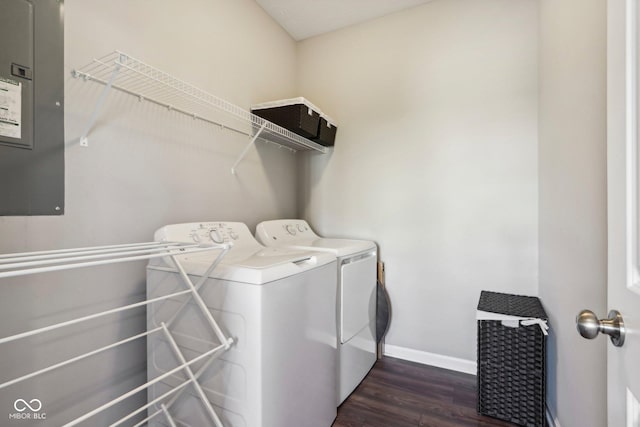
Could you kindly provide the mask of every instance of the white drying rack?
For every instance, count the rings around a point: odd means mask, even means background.
[[[327,148],[294,133],[216,96],[209,93],[120,51],[114,51],[93,61],[82,67],[72,70],[73,77],[97,82],[106,85],[80,138],[80,145],[88,146],[88,135],[102,109],[107,95],[111,87],[135,96],[141,101],[148,100],[166,108],[250,137],[251,140],[232,167],[232,173],[253,144],[259,138],[267,142],[271,142],[294,151],[299,150],[309,150],[327,153]],[[215,115],[220,112],[228,114],[244,125],[241,129],[224,124]]]
[[[176,426],[170,412],[172,406],[190,384],[194,387],[213,424],[218,427],[223,427],[222,422],[212,407],[198,381],[200,377],[213,360],[224,351],[228,350],[234,341],[223,333],[199,294],[199,290],[209,275],[214,270],[232,246],[228,244],[211,245],[165,242],[140,243],[22,253],[0,255],[0,278],[4,278],[79,268],[164,257],[170,259],[177,269],[187,289],[170,294],[100,312],[10,336],[0,339],[0,345],[101,317],[148,305],[160,301],[189,294],[206,319],[221,344],[188,361],[187,361],[173,338],[170,328],[177,316],[187,305],[189,300],[184,301],[169,320],[158,327],[52,365],[0,384],[0,390],[10,386],[82,360],[108,350],[155,333],[163,333],[179,361],[180,365],[89,412],[67,423],[63,427],[75,426],[82,422],[180,371],[184,371],[189,379],[150,402],[142,406],[110,425],[112,427],[118,426],[154,405],[159,405],[159,409],[134,426],[140,426],[159,415],[163,414],[171,426]],[[177,256],[220,249],[220,252],[197,283],[193,283],[184,270]],[[190,365],[209,358],[199,370],[194,373]]]

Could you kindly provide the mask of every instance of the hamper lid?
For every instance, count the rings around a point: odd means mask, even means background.
[[[543,319],[546,320],[549,318],[544,310],[540,301],[537,297],[516,295],[486,291],[481,291],[480,298],[477,309],[483,311],[522,317]]]

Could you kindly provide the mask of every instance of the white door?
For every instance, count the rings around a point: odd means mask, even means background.
[[[607,118],[608,212],[608,307],[619,311],[623,318],[626,335],[623,345],[618,348],[609,342],[607,357],[608,381],[608,427],[640,427],[640,332],[640,216],[639,201],[640,177],[638,156],[640,152],[638,141],[639,95],[638,61],[640,50],[638,40],[639,0],[608,0],[608,68],[607,87],[608,93]],[[597,313],[603,317],[607,313]]]

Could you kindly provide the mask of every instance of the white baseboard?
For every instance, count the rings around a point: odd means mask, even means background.
[[[403,347],[386,344],[384,346],[384,355],[423,364],[442,368],[465,373],[475,375],[477,374],[477,363],[474,361],[436,354]]]

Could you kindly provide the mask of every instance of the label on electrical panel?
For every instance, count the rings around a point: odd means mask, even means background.
[[[0,77],[0,136],[2,136],[19,139],[21,138],[22,87],[22,83]]]

